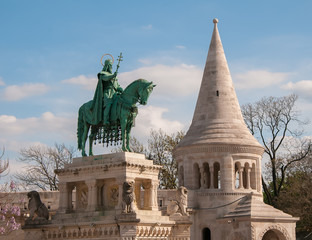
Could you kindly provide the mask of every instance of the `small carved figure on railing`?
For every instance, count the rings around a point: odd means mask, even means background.
[[[30,214],[29,218],[30,220],[34,220],[36,218],[35,215],[39,218],[43,218],[47,220],[49,219],[49,212],[47,208],[41,200],[40,197],[39,193],[36,191],[30,191],[32,192],[28,192],[27,197],[29,198],[28,209],[30,210]]]
[[[127,181],[123,183],[122,203],[122,213],[133,213],[134,211],[133,207],[134,197],[134,186],[133,188],[134,183],[131,181]]]
[[[181,215],[186,216],[189,214],[186,212],[187,202],[187,189],[184,187],[182,186],[177,189],[176,196],[172,199],[171,200],[167,207],[167,213],[169,216],[176,215]]]

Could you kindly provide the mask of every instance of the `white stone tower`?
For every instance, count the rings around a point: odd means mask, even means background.
[[[180,184],[189,189],[188,206],[193,218],[193,224],[191,230],[191,240],[208,239],[218,240],[235,239],[264,239],[268,236],[276,236],[276,239],[295,239],[295,223],[297,219],[263,203],[261,176],[261,159],[264,149],[251,134],[245,124],[235,92],[217,26],[218,20],[214,19],[214,28],[197,102],[192,122],[187,134],[175,150],[175,157],[178,163]]]

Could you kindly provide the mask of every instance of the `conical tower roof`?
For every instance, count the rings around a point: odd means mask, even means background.
[[[186,135],[177,148],[191,145],[212,144],[229,144],[262,147],[254,137],[252,136],[244,122],[233,84],[223,48],[217,26],[218,20],[214,18],[214,28],[205,67],[202,80],[197,102],[192,122],[190,127]]]

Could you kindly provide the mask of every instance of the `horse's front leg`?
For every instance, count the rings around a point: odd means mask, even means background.
[[[124,118],[120,120],[121,129],[122,145],[122,149],[125,153],[126,152],[128,151],[126,147],[126,124],[127,126],[126,118],[125,120]]]
[[[132,127],[133,123],[132,121],[128,121],[128,123],[126,127],[126,147],[127,151],[132,152],[131,148],[130,147],[130,134]]]
[[[98,128],[94,126],[91,126],[91,132],[89,136],[89,156],[93,156],[93,141],[94,137],[97,132]]]
[[[89,130],[90,126],[89,124],[85,122],[84,125],[84,129],[82,137],[82,156],[87,156],[86,152],[85,151],[85,145],[87,138],[87,137]]]

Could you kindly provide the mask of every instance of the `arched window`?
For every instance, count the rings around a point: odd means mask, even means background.
[[[263,237],[262,240],[280,240],[280,238],[278,236],[273,230],[270,230],[266,232]]]
[[[220,164],[217,162],[215,162],[213,166],[214,166],[214,174],[213,172],[214,176],[213,174],[214,178],[214,185],[213,185],[215,189],[220,189],[221,187],[220,176],[221,178],[220,173]]]
[[[209,228],[204,228],[202,231],[202,240],[211,240],[211,232]]]
[[[250,180],[249,176],[251,176],[247,174],[249,174],[248,171],[249,167],[249,163],[245,163],[243,170],[243,185],[244,189],[247,189],[249,186]]]
[[[209,164],[205,162],[203,165],[203,174],[202,179],[203,177],[204,188],[210,188],[210,178],[211,180],[210,173]]]
[[[234,181],[234,185],[237,190],[240,186],[240,180],[239,182],[240,178],[239,180],[240,176],[239,171],[240,167],[240,163],[238,162],[235,163]]]
[[[195,189],[199,189],[201,187],[200,178],[201,178],[200,174],[199,165],[196,163],[194,163],[193,168],[193,175],[194,187]]]

